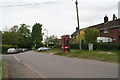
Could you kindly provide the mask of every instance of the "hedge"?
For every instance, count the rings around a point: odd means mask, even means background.
[[[73,49],[79,49],[79,44],[77,43],[75,44],[70,44],[70,48]],[[82,43],[81,46],[83,50],[88,50],[88,46],[87,45],[89,44],[85,43]]]
[[[93,49],[96,50],[120,50],[120,43],[93,43]],[[73,44],[70,44],[70,48],[73,49],[79,49],[79,44],[77,43]],[[88,44],[87,43],[83,43],[81,44],[82,50],[88,50]],[[56,45],[56,48],[61,48],[61,45]]]
[[[120,50],[120,42],[119,44],[117,43],[98,43],[94,44],[95,48],[94,46],[95,50]]]
[[[79,49],[79,44],[77,43],[75,44],[70,44],[70,48],[73,49]],[[81,44],[82,48],[82,49],[87,50],[88,48],[87,43],[83,43]],[[56,46],[55,44],[55,48],[61,48],[61,44],[57,44]]]
[[[10,48],[18,48],[18,46],[16,45],[0,45],[0,46],[2,49],[2,53],[7,53],[7,50]]]
[[[61,44],[57,44],[56,43],[55,48],[60,48],[61,50]]]

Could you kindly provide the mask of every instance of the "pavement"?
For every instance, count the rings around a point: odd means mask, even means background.
[[[10,70],[12,79],[13,78],[118,78],[118,64],[116,63],[110,63],[98,61],[93,60],[81,59],[73,58],[62,56],[48,54],[42,53],[38,53],[31,51],[26,52],[17,54],[12,54],[3,56],[3,60],[4,60],[8,63]]]

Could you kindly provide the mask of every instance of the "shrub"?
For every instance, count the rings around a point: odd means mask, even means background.
[[[93,50],[120,50],[120,42],[119,44],[117,43],[93,43]],[[88,50],[88,44],[87,43],[83,43],[81,44],[82,50]],[[75,44],[71,44],[71,49],[79,49],[79,44],[77,43]]]
[[[96,46],[94,48],[97,50],[120,50],[120,44],[116,43],[98,43],[94,44]]]
[[[0,45],[1,48],[2,46],[2,53],[7,53],[7,50],[10,48],[18,48],[18,46],[16,45]]]
[[[57,44],[56,43],[55,48],[57,48],[61,49],[62,44],[61,46],[61,44]]]
[[[70,44],[70,48],[73,49],[79,49],[79,44],[77,43],[73,44]]]
[[[81,44],[82,50],[88,50],[88,44],[87,43],[83,43]]]
[[[71,49],[79,49],[79,44],[77,43],[73,44],[70,44]],[[86,43],[81,43],[81,46],[83,50],[88,50],[88,44]]]

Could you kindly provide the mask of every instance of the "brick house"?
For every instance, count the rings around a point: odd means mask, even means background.
[[[104,23],[99,24],[87,27],[88,28],[97,28],[100,32],[100,37],[108,37],[113,39],[113,42],[120,43],[120,17],[118,20],[115,16],[115,19],[114,17],[112,21],[108,21],[108,17],[106,15],[104,18]],[[75,38],[76,34],[77,36],[77,31],[76,31],[70,36],[74,38]],[[79,31],[82,30],[81,28]]]

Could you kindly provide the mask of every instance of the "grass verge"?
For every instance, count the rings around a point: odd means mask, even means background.
[[[102,61],[107,62],[118,63],[118,55],[120,56],[120,54],[118,54],[120,52],[116,51],[102,51],[96,50],[90,51],[84,50],[78,51],[80,50],[75,50],[73,51],[69,52],[71,53],[64,53],[60,52],[53,54],[55,55],[59,55],[71,57],[79,58],[88,59]]]
[[[120,51],[107,51],[95,50],[91,51],[85,50],[80,50],[82,51],[71,49],[71,52],[69,53],[64,53],[60,51],[62,50],[58,49],[50,49],[52,50],[42,51],[39,53],[46,53],[56,55],[66,56],[75,58],[79,58],[86,59],[95,60],[107,62],[118,63],[118,56],[120,56],[120,54],[117,53],[120,53]],[[34,52],[39,52],[37,50]]]
[[[8,64],[7,66],[6,62],[4,62],[0,61],[0,78],[10,78],[10,72],[9,74]]]
[[[2,79],[2,61],[0,61],[0,79]]]

